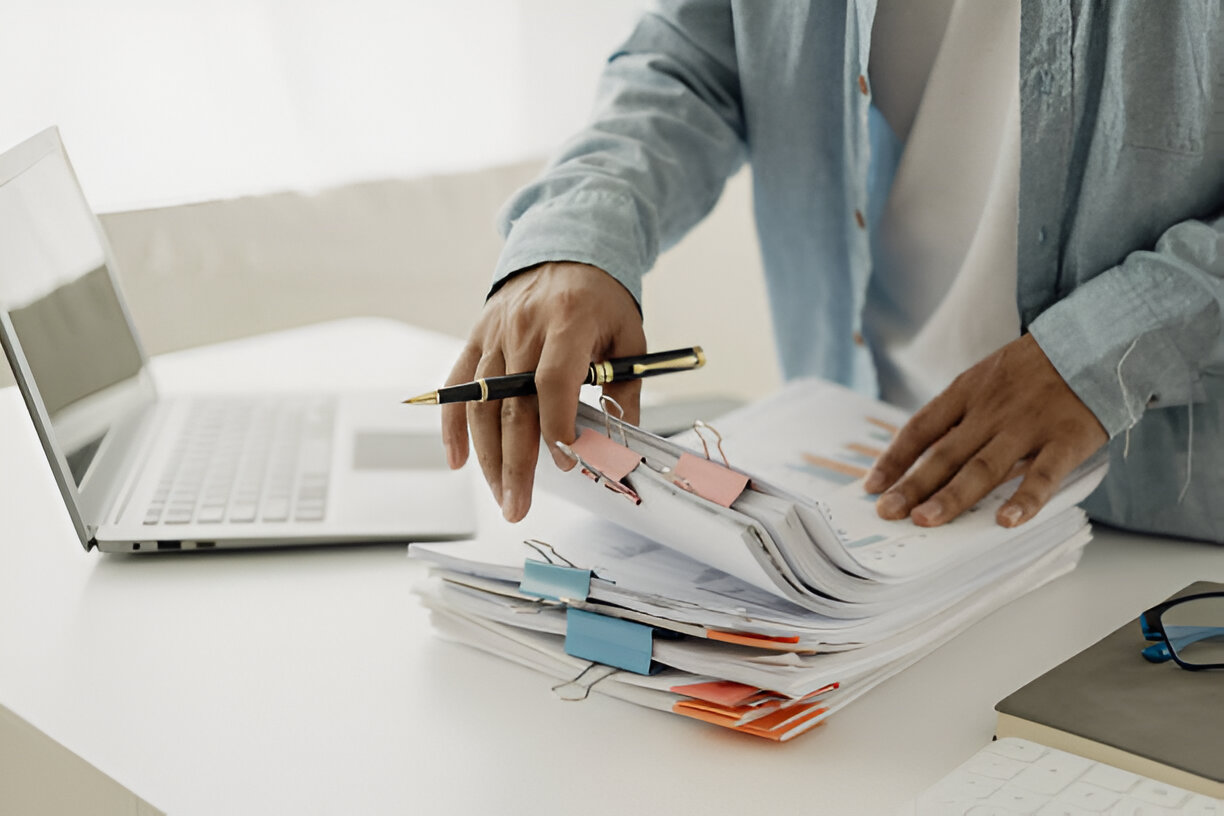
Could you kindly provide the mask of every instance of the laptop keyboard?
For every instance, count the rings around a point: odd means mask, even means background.
[[[194,405],[144,516],[144,524],[320,522],[324,519],[331,466],[336,408],[334,399],[323,397],[203,402]]]
[[[1090,814],[1110,814],[1114,816],[1224,816],[1224,802],[1062,751],[1017,738],[1006,738],[993,742],[903,808],[899,816],[1008,816],[1012,814],[1034,814],[1038,816],[1086,816]]]

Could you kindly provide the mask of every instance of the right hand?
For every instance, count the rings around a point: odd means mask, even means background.
[[[580,388],[591,362],[646,353],[646,341],[636,301],[624,286],[597,267],[572,262],[544,263],[514,275],[488,300],[446,383],[452,385],[480,378],[534,370],[538,395],[481,403],[455,403],[442,406],[443,439],[450,468],[459,468],[467,461],[469,429],[479,465],[507,521],[518,521],[528,514],[541,435],[557,466],[567,471],[575,463],[556,447],[556,442],[573,443]],[[623,406],[625,422],[638,423],[641,380],[603,385],[604,392]]]

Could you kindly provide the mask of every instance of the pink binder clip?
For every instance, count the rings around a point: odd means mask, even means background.
[[[623,444],[615,442],[611,437],[611,421],[607,406],[612,405],[623,415],[623,409],[614,399],[604,396],[599,400],[603,411],[607,435],[602,435],[592,429],[584,428],[571,446],[558,442],[558,447],[578,463],[583,474],[637,504],[641,501],[637,493],[621,481],[643,461],[642,455]],[[621,432],[624,441],[624,432],[622,427]]]
[[[705,458],[701,458],[689,453],[682,453],[673,471],[673,482],[682,488],[727,508],[742,494],[748,483],[749,477],[731,469],[722,446],[722,438],[715,428],[697,419],[693,425],[694,431],[702,442]],[[719,465],[711,460],[707,443],[702,432],[703,428],[712,433],[717,441],[717,447],[725,465]]]

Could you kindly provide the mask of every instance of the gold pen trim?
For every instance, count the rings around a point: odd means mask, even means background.
[[[632,370],[633,375],[640,375],[647,372],[662,370],[683,370],[701,368],[705,363],[705,357],[701,347],[695,347],[693,354],[671,360],[662,361],[646,364],[634,364]]]
[[[602,385],[613,381],[615,375],[612,364],[607,361],[602,361],[591,364],[589,371],[590,376],[593,385]]]
[[[403,401],[403,404],[422,405],[431,405],[438,404],[439,400],[439,395],[437,391],[427,393],[416,396]]]
[[[480,386],[481,393],[480,402],[486,402],[489,398],[489,390],[487,381],[483,378],[477,380]]]

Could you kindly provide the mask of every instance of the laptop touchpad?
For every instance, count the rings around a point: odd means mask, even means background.
[[[355,470],[425,470],[448,469],[440,435],[436,433],[416,433],[392,431],[362,431],[355,434],[353,466]]]

